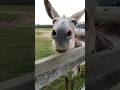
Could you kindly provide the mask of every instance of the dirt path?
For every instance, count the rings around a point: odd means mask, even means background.
[[[36,35],[34,36],[38,37],[51,38],[51,31],[45,31],[37,30],[35,31]]]

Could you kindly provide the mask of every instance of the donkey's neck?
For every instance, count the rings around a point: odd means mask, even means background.
[[[75,48],[75,38],[74,38],[70,40],[69,49]]]
[[[70,42],[69,49],[75,48],[78,47],[84,47],[85,46],[85,42],[83,41],[78,40],[80,39],[75,38],[73,39],[71,39]]]

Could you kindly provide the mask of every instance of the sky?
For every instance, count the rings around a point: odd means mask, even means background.
[[[57,11],[60,16],[66,15],[64,16],[69,17],[71,16],[77,12],[85,8],[85,0],[49,0],[52,5],[56,11]],[[35,0],[35,22],[36,26],[38,24],[42,25],[40,24],[52,24],[52,21],[47,14],[46,9],[45,11],[44,0]],[[82,16],[79,22],[84,22],[85,20],[85,16],[86,15]]]

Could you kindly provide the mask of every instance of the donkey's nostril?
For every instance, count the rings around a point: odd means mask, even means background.
[[[70,30],[67,32],[67,36],[71,36],[72,34]]]
[[[56,31],[54,29],[52,32],[52,36],[56,36]]]

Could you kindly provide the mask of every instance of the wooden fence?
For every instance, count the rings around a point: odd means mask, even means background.
[[[35,61],[35,90],[39,90],[43,87],[47,85],[52,81],[53,81],[63,75],[64,75],[73,69],[76,65],[80,64],[85,61],[85,49],[84,47],[81,47],[74,49],[67,52],[63,54],[59,54],[53,55],[49,57]]]
[[[0,83],[0,90],[34,90],[34,72],[33,72],[26,74],[22,76],[14,78],[15,79],[9,79],[11,80],[5,81]]]
[[[60,55],[59,54],[53,55],[49,57],[45,58],[44,59],[35,61],[35,73],[34,72],[27,74],[26,75],[15,78],[14,79],[3,82],[0,83],[0,90],[32,90],[34,89],[33,85],[34,87],[34,78],[35,80],[35,90],[38,90],[43,87],[47,85],[52,81],[53,81],[58,78],[62,75],[66,74],[68,72],[72,70],[70,69],[73,69],[76,65],[81,63],[84,62],[85,58],[85,49],[84,47],[82,48],[77,48],[75,49]],[[34,77],[35,74],[35,78]]]
[[[90,55],[91,60],[90,58],[88,62],[87,60],[86,63],[89,63],[89,68],[87,65],[87,71],[89,74],[87,78],[87,83],[91,86],[93,87],[96,88],[91,90],[108,90],[108,88],[111,90],[120,90],[117,88],[120,88],[120,77],[119,79],[120,73],[120,59],[119,61],[120,55],[119,56],[120,50],[107,50],[102,52],[95,54],[97,55],[93,55],[93,59]],[[51,56],[35,62],[35,89],[38,90],[43,87],[47,85],[52,81],[53,81],[58,78],[62,75],[66,74],[69,71],[76,65],[81,63],[85,60],[85,48],[77,48],[73,50],[64,54],[60,55],[59,54]],[[24,76],[23,76],[10,80],[0,83],[0,90],[33,90],[34,82],[34,72],[32,73],[30,73]],[[116,57],[113,62],[112,58],[113,56]],[[102,89],[98,89],[101,88],[102,86]],[[86,57],[87,59],[88,57],[88,56]],[[94,78],[95,76],[96,78],[96,79]],[[83,89],[84,90],[85,86]],[[95,79],[92,79],[93,78]],[[104,84],[101,84],[102,83]]]

